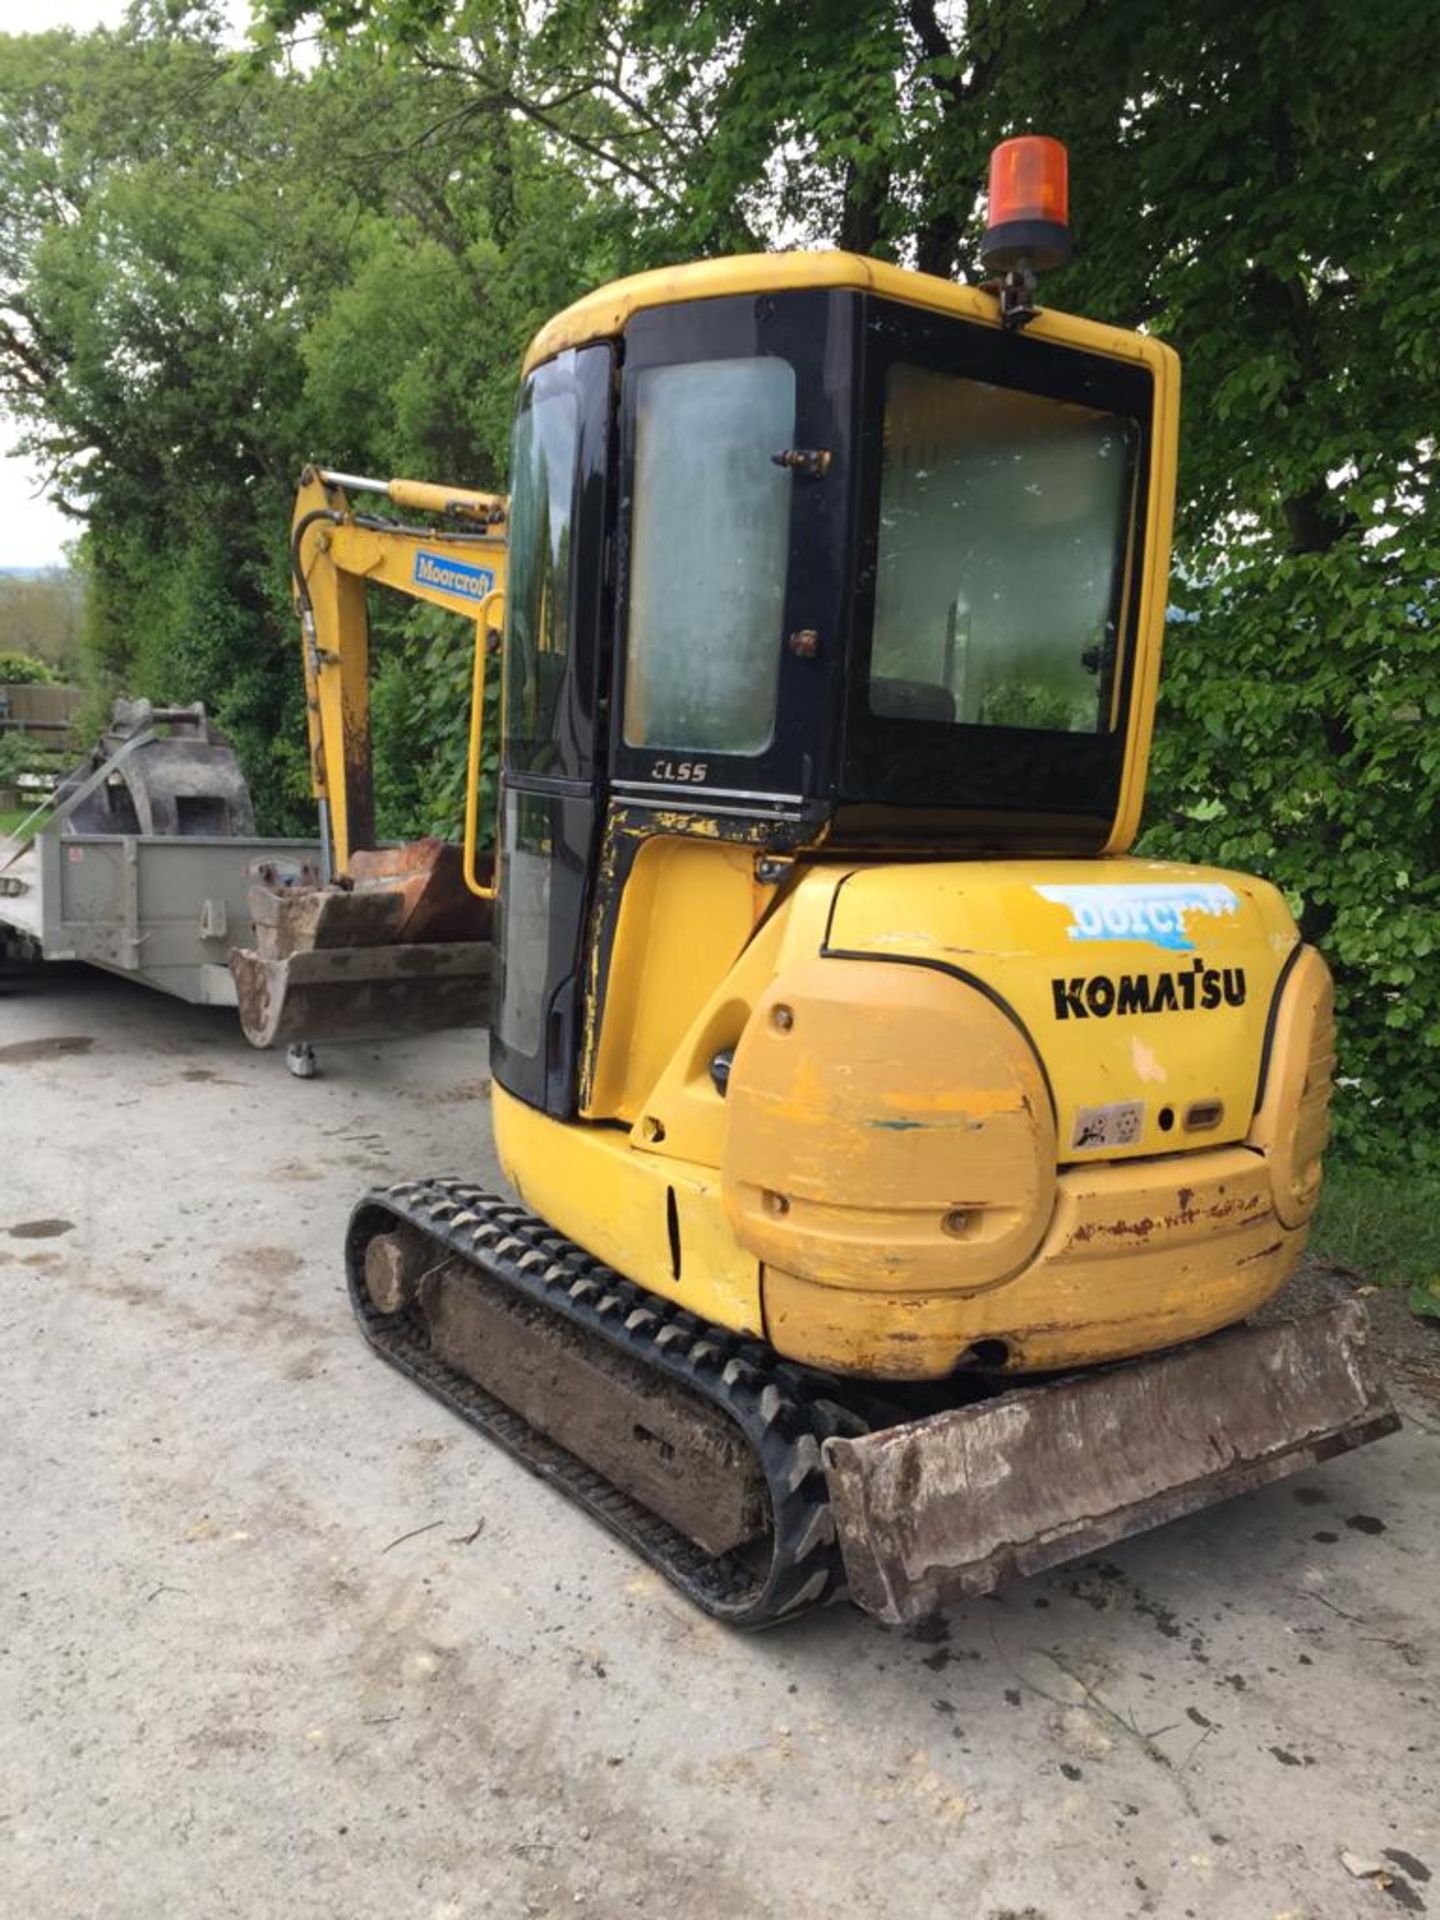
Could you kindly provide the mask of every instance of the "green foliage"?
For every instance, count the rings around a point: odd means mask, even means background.
[[[240,749],[264,829],[297,832],[313,827],[287,558],[289,507],[306,459],[487,485],[503,483],[516,366],[525,341],[550,312],[623,265],[613,207],[549,158],[537,133],[499,117],[473,124],[463,89],[445,76],[399,67],[368,42],[340,43],[308,74],[225,50],[203,8],[140,12],[122,32],[0,39],[0,397],[27,425],[27,445],[86,524],[79,555],[91,584],[85,640],[97,719],[117,691],[205,703]],[[419,779],[412,735],[396,768],[378,767],[379,786]],[[438,819],[453,814],[453,777],[447,774],[428,811]]]
[[[1435,826],[1440,815],[1440,636],[1435,628],[1440,569],[1406,538],[1366,538],[1358,531],[1322,553],[1294,556],[1280,569],[1269,553],[1241,559],[1183,598],[1194,620],[1172,623],[1151,788],[1169,814],[1146,835],[1145,850],[1164,856],[1205,859],[1270,876],[1286,891],[1304,933],[1324,950],[1335,974],[1342,1049],[1336,1137],[1349,1153],[1380,1165],[1440,1163],[1436,1105],[1440,1081],[1440,867]],[[1277,626],[1284,635],[1283,671],[1277,672]]]
[[[44,661],[24,652],[0,650],[0,685],[57,684],[60,676]]]
[[[1430,214],[1440,165],[1440,109],[1423,50],[1434,35],[1422,0],[1106,0],[941,6],[937,0],[551,0],[478,9],[471,0],[260,0],[251,52],[226,52],[203,6],[141,8],[122,32],[0,39],[0,399],[27,424],[30,448],[84,519],[92,670],[98,684],[207,702],[238,739],[268,826],[304,825],[308,810],[293,619],[284,562],[289,494],[304,459],[502,486],[516,361],[544,317],[614,274],[700,254],[773,245],[843,245],[975,278],[986,155],[995,138],[1042,126],[1070,145],[1078,257],[1043,297],[1100,319],[1159,332],[1181,350],[1186,384],[1175,602],[1152,776],[1147,850],[1250,867],[1277,879],[1335,967],[1340,1011],[1339,1138],[1352,1161],[1440,1165],[1440,706],[1437,702],[1435,422],[1440,416],[1440,227]],[[414,614],[377,616],[375,723],[381,819],[394,831],[455,826],[460,792],[468,647]]]
[[[1073,723],[1075,704],[1069,696],[1037,682],[1007,680],[988,690],[980,702],[979,719],[985,725],[1022,727],[1064,732]]]
[[[0,787],[12,787],[16,785],[20,777],[31,770],[33,755],[32,745],[21,733],[8,731],[0,733]]]
[[[377,829],[382,838],[403,839],[432,834],[459,841],[463,831],[474,653],[474,623],[431,606],[412,605],[398,621],[396,634],[380,636],[372,616],[372,641],[380,639],[379,658],[373,680],[372,726],[375,745]],[[494,805],[494,745],[498,723],[499,663],[491,661],[486,679],[484,776],[480,796],[480,844],[488,844]]]
[[[1324,1261],[1378,1285],[1406,1288],[1414,1310],[1429,1316],[1440,1306],[1440,1178],[1433,1174],[1375,1170],[1334,1160],[1326,1169],[1320,1201],[1310,1235],[1310,1251]]]
[[[63,679],[78,671],[84,603],[83,581],[79,575],[59,568],[33,574],[0,573],[0,642],[5,649],[30,655],[57,669],[56,678]]]

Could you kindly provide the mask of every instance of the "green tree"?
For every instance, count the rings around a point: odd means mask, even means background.
[[[97,657],[143,691],[206,698],[237,734],[272,823],[303,793],[293,634],[282,558],[290,487],[304,457],[501,485],[514,370],[527,335],[585,287],[635,267],[745,247],[846,244],[950,276],[975,276],[987,151],[1025,127],[1054,131],[1071,147],[1077,258],[1044,292],[1066,308],[1165,335],[1183,354],[1186,388],[1173,621],[1153,771],[1148,847],[1271,873],[1335,965],[1342,1018],[1342,1132],[1356,1155],[1437,1161],[1440,1112],[1440,732],[1435,605],[1440,568],[1434,477],[1440,353],[1431,313],[1440,276],[1440,108],[1424,57],[1431,21],[1418,0],[1175,0],[968,0],[540,0],[261,0],[252,52],[228,54],[203,9],[138,13],[124,33],[0,40],[0,396],[30,424],[31,442],[83,516]],[[436,821],[430,799],[454,790],[454,704],[430,698],[456,664],[409,613],[380,622],[381,736],[408,745],[381,780],[395,827]]]
[[[536,132],[502,118],[467,125],[464,96],[446,76],[398,67],[368,42],[336,45],[304,72],[227,50],[204,8],[137,12],[123,32],[0,39],[0,397],[28,426],[27,444],[86,528],[80,553],[91,582],[88,641],[102,683],[166,700],[204,700],[238,744],[264,825],[299,830],[311,823],[287,561],[289,507],[305,459],[493,485],[502,482],[516,367],[525,339],[548,313],[615,269],[613,232],[585,186],[552,164]],[[454,791],[454,740],[420,729],[395,750],[436,766],[435,789]],[[380,650],[407,646],[408,623],[379,619]],[[427,698],[417,683],[410,704],[423,722]],[[398,816],[385,824],[404,833],[422,821]]]

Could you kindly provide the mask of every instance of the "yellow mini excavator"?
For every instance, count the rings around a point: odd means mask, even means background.
[[[1030,137],[997,150],[983,289],[836,252],[725,259],[642,275],[596,292],[544,326],[528,353],[514,432],[501,688],[492,1037],[494,1142],[514,1199],[454,1178],[420,1178],[363,1198],[348,1233],[350,1288],[364,1334],[382,1356],[572,1497],[714,1616],[759,1627],[842,1595],[895,1622],[1284,1475],[1391,1431],[1397,1421],[1368,1367],[1358,1306],[1245,1326],[1291,1275],[1317,1198],[1332,1065],[1331,982],[1273,886],[1242,874],[1134,859],[1159,667],[1177,454],[1178,362],[1154,339],[1037,308],[1034,274],[1068,252],[1061,147]],[[336,647],[306,660],[332,798],[364,738],[362,668]],[[415,533],[408,565],[486,569],[451,579],[478,606],[499,575]],[[324,475],[296,550],[346,523],[343,487]],[[464,886],[484,904],[493,882],[477,855],[478,698]],[[353,782],[339,844],[358,846]]]

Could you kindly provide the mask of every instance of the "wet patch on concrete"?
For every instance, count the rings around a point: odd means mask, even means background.
[[[88,1053],[96,1043],[92,1036],[55,1036],[11,1043],[0,1047],[0,1064],[28,1064],[66,1056]]]
[[[1149,1597],[1138,1585],[1129,1581],[1121,1568],[1111,1562],[1082,1562],[1074,1573],[1061,1581],[1068,1593],[1102,1613],[1127,1605],[1144,1618],[1166,1639],[1180,1639],[1187,1630],[1173,1610]],[[1204,1663],[1207,1659],[1204,1637],[1195,1632],[1190,1641],[1190,1651]]]
[[[14,1224],[6,1230],[10,1237],[20,1239],[40,1239],[55,1238],[74,1230],[74,1222],[57,1218],[43,1218]]]
[[[1306,1505],[1328,1504],[1329,1495],[1323,1488],[1311,1485],[1302,1485],[1292,1488],[1292,1497],[1297,1504]]]
[[[910,1640],[926,1644],[937,1644],[947,1642],[950,1637],[950,1625],[945,1616],[937,1611],[905,1629],[905,1637]]]

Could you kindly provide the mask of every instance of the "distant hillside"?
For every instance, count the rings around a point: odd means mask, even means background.
[[[80,575],[64,567],[46,568],[0,568],[0,650],[31,654],[70,674],[78,674],[84,611],[84,581]]]

